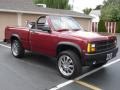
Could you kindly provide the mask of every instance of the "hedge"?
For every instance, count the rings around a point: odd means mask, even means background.
[[[120,33],[120,22],[119,20],[116,24],[116,33]]]
[[[107,32],[105,25],[105,21],[101,20],[100,21],[98,24],[98,31],[101,32]],[[120,21],[117,21],[116,24],[116,33],[120,33]]]
[[[107,32],[105,25],[105,21],[101,20],[100,20],[98,24],[98,32]]]

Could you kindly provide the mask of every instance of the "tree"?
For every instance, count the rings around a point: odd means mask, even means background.
[[[32,1],[36,4],[46,4],[48,6],[46,7],[52,8],[61,9],[65,9],[70,10],[72,8],[70,4],[69,6],[69,0],[34,0]]]
[[[95,9],[93,10],[100,10],[102,7],[102,5],[97,5]]]
[[[83,10],[84,14],[90,15],[88,14],[90,13],[92,9],[90,8],[86,8],[84,9]]]
[[[108,1],[104,1],[104,4],[101,10],[101,19],[107,21],[120,21],[120,0],[106,0]]]

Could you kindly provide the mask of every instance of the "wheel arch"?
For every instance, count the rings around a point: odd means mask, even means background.
[[[80,59],[82,56],[82,52],[80,46],[74,43],[70,42],[60,42],[57,47],[57,55],[61,52],[67,50],[71,50],[75,52],[78,56]]]
[[[10,37],[10,42],[12,42],[12,40],[16,39],[20,41],[21,41],[20,36],[17,34],[12,34],[11,39]]]

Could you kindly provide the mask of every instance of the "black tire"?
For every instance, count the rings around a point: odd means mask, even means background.
[[[108,62],[103,62],[105,63],[101,63],[93,65],[92,67],[96,67],[94,68],[100,67],[106,64]]]
[[[25,51],[24,48],[22,47],[22,45],[19,40],[16,39],[12,40],[12,42],[11,42],[11,52],[12,52],[12,54],[14,57],[16,57],[16,58],[22,58],[24,56]],[[15,46],[14,45],[16,44],[16,49],[14,48]],[[16,50],[16,51],[15,51]]]
[[[82,66],[80,62],[80,59],[77,54],[70,50],[66,50],[68,51],[64,51],[60,53],[59,53],[58,58],[57,62],[58,61],[57,65],[59,73],[65,78],[68,79],[72,79],[80,75],[82,71]],[[62,59],[60,60],[61,57],[64,56],[64,55],[70,57],[70,61],[71,59],[73,61],[74,69],[72,74],[70,75],[66,75],[62,73],[60,68],[60,64],[59,64]],[[63,68],[62,64],[61,67]],[[68,58],[68,60],[69,60],[69,59]],[[62,63],[62,62],[61,61],[61,63]]]

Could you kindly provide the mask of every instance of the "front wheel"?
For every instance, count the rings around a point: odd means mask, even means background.
[[[72,51],[68,50],[69,51],[64,51],[59,54],[58,59],[58,65],[57,63],[58,69],[59,71],[62,76],[67,79],[71,79],[77,77],[79,74],[80,76],[81,70],[82,72],[82,67],[78,56],[77,55],[77,54]]]
[[[11,49],[13,56],[18,57],[16,58],[20,58],[24,56],[24,51],[25,53],[24,49],[21,44],[19,40],[16,39],[12,41],[11,45]]]

